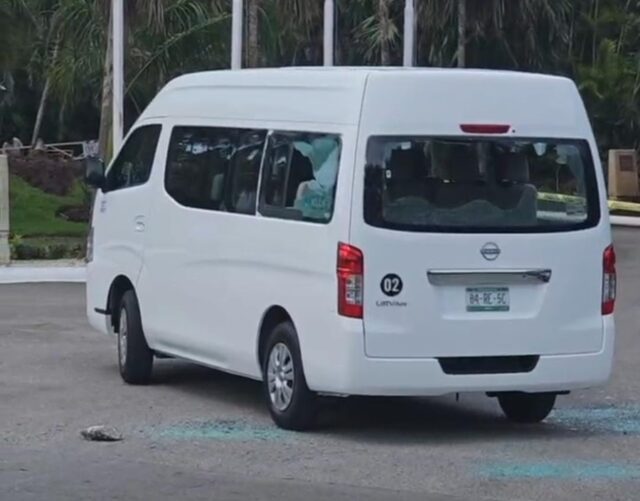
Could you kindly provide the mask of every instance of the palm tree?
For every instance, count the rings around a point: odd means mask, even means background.
[[[27,37],[21,38],[20,34],[25,27],[28,10],[24,0],[3,0],[0,4],[0,49],[0,68],[5,69],[13,66],[17,58],[18,49],[27,41]],[[10,47],[13,50],[6,50]]]
[[[378,0],[378,8],[377,17],[381,32],[381,36],[379,40],[380,48],[380,62],[382,66],[389,66],[391,63],[390,45],[391,39],[390,34],[390,30],[396,27],[392,25],[392,21],[390,17],[389,6],[389,0]]]
[[[354,26],[355,41],[364,53],[365,60],[371,63],[375,62],[385,66],[391,65],[395,55],[400,41],[400,32],[398,25],[402,4],[397,2],[393,3],[389,0],[354,0]]]
[[[264,60],[269,65],[280,65],[319,64],[321,60],[323,12],[323,0],[262,0],[261,33],[260,46]],[[287,15],[282,15],[283,11]]]
[[[45,82],[42,90],[37,113],[32,134],[31,145],[34,146],[39,138],[43,119],[51,87],[51,68],[56,65],[58,57],[60,45],[60,40],[58,36],[56,36],[51,56],[50,57],[46,56],[45,69],[46,73]]]
[[[136,0],[131,2],[125,2],[125,49],[127,53],[125,59],[127,79],[126,95],[137,111],[141,112],[144,105],[166,81],[174,67],[186,66],[186,62],[192,62],[197,58],[211,60],[212,45],[217,39],[220,48],[225,46],[220,36],[203,37],[195,43],[194,37],[223,22],[228,16],[223,11],[223,2],[219,0],[210,1],[205,5],[197,0]],[[111,36],[111,10],[102,1],[68,0],[61,16],[65,21],[64,49],[66,57],[61,58],[56,72],[58,91],[68,97],[72,95],[67,91],[76,88],[78,83],[90,77],[93,85],[97,86],[96,77],[101,72],[100,128],[99,133],[100,151],[104,158],[108,158],[112,123],[113,89],[112,85],[113,43]],[[82,47],[82,52],[78,55],[76,47]],[[149,80],[144,77],[154,74]]]
[[[259,15],[261,4],[260,0],[248,0],[247,19],[247,63],[248,67],[254,68],[259,66],[260,55],[259,34]]]
[[[640,41],[640,4],[632,0],[518,0],[416,0],[418,64],[430,66],[473,66],[533,70],[572,75],[581,82],[600,137],[615,125],[615,135],[607,138],[609,144],[628,142],[640,125],[640,92],[636,92]],[[34,138],[57,110],[60,123],[76,124],[77,135],[86,134],[73,116],[88,107],[95,120],[100,113],[101,143],[105,152],[111,128],[111,83],[112,51],[109,40],[110,2],[103,0],[0,0],[0,44],[12,50],[0,50],[0,82],[9,90],[0,96],[4,128],[18,129],[24,135],[34,132]],[[134,116],[169,78],[187,71],[227,67],[229,59],[229,0],[126,0],[127,84],[126,94],[127,118]],[[246,61],[249,66],[305,64],[319,64],[322,59],[322,0],[247,0]],[[403,0],[336,0],[338,15],[336,58],[338,64],[394,64],[400,62]],[[39,110],[35,117],[24,118],[37,106]],[[31,102],[34,87],[39,94],[36,103]],[[608,90],[609,83],[622,91]]]
[[[566,55],[566,48],[569,42],[568,30],[570,14],[577,7],[569,0],[490,0],[479,2],[470,2],[466,0],[418,0],[417,5],[418,37],[421,64],[440,66],[465,66],[472,65],[537,69],[554,64]]]
[[[19,65],[20,59],[24,56],[24,52],[29,50],[28,42],[30,33],[26,29],[26,6],[23,0],[7,0],[0,3],[0,129],[5,115],[4,111],[10,107],[14,96],[14,71]]]
[[[36,50],[41,60],[35,71],[41,71],[46,76],[42,89],[32,134],[31,145],[34,146],[39,137],[43,119],[49,97],[51,85],[51,69],[55,64],[58,56],[60,43],[59,20],[56,14],[60,6],[58,1],[54,0],[48,1],[30,0],[23,2],[30,21],[38,42]]]

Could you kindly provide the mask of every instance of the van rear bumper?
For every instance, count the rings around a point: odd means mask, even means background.
[[[448,375],[444,373],[438,360],[434,358],[410,359],[399,359],[369,358],[364,355],[362,332],[348,336],[353,342],[329,371],[306,373],[308,384],[314,390],[322,392],[352,395],[389,396],[435,396],[458,392],[502,392],[506,391],[545,392],[563,391],[587,388],[604,384],[611,375],[614,352],[615,326],[613,317],[603,317],[603,347],[596,353],[541,356],[533,371],[527,373],[464,375]]]

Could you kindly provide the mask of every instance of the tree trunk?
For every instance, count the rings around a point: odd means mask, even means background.
[[[599,13],[600,9],[599,8],[599,0],[595,0],[594,5],[593,23],[594,23],[593,31],[592,54],[592,65],[596,64],[598,57],[597,51],[598,45],[598,35]]]
[[[31,142],[31,146],[34,147],[40,135],[40,131],[43,119],[50,88],[50,78],[51,77],[47,76],[40,100],[37,114],[34,126]]]
[[[458,0],[458,38],[457,59],[458,67],[462,68],[466,67],[466,28],[467,22],[466,7],[466,0]]]
[[[58,119],[57,136],[56,138],[57,142],[63,142],[65,139],[65,134],[64,125],[66,110],[66,103],[63,101],[60,106],[58,114]]]
[[[247,19],[248,26],[247,30],[248,34],[247,53],[247,66],[251,68],[258,67],[260,55],[259,44],[259,0],[249,0],[248,11],[248,21]]]
[[[390,17],[388,0],[379,0],[378,5],[378,12],[381,36],[380,45],[381,66],[389,66],[391,63],[391,57],[389,44],[390,22],[391,22]]]
[[[55,64],[57,60],[59,49],[59,41],[57,41],[53,53],[52,57],[47,67],[47,75],[41,96],[32,136],[31,145],[33,147],[40,136],[40,132],[49,94],[50,93],[51,79],[50,75],[51,69]]]
[[[113,52],[112,21],[110,17],[107,39],[107,44],[103,74],[100,124],[99,137],[99,147],[100,155],[105,161],[109,160],[111,152],[110,142],[112,125],[113,81]]]

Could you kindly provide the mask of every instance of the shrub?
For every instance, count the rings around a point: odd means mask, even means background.
[[[12,260],[46,260],[69,259],[82,259],[85,255],[85,247],[81,244],[50,244],[18,243],[11,246],[11,254]]]
[[[29,157],[19,156],[9,156],[9,165],[10,173],[21,178],[30,185],[50,194],[61,196],[65,196],[70,193],[77,178],[78,161],[74,161],[52,158],[42,155],[34,155]]]
[[[75,222],[84,223],[89,222],[91,214],[89,205],[75,205],[73,206],[62,206],[57,212],[57,216],[68,221]]]

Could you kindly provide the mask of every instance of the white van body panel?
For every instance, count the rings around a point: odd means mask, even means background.
[[[306,354],[323,352],[326,340],[315,335],[318,330],[335,331],[337,316],[335,277],[336,242],[348,239],[349,210],[337,211],[328,225],[321,225],[188,208],[180,205],[161,188],[153,192],[153,213],[163,218],[162,224],[152,226],[148,232],[144,266],[138,284],[143,322],[150,346],[159,351],[180,356],[214,367],[256,378],[261,378],[257,357],[257,335],[263,316],[271,307],[278,306],[285,309],[298,327],[301,347],[307,370],[312,371],[317,359]],[[353,163],[356,132],[355,127],[316,125],[318,132],[333,132],[342,135],[343,147],[336,194],[336,207],[349,207],[353,172],[348,166]],[[263,122],[208,120],[176,117],[166,124],[217,127],[230,126],[248,128],[264,126]],[[277,122],[268,122],[266,126],[282,130],[288,126]],[[324,305],[324,308],[310,308],[309,304]],[[309,260],[310,252],[318,257]]]
[[[154,180],[153,175],[146,184],[104,194],[100,189],[96,193],[93,210],[93,234],[94,262],[87,265],[87,311],[89,320],[92,326],[104,333],[111,333],[111,328],[104,315],[96,312],[96,308],[100,310],[107,310],[107,300],[111,286],[117,277],[125,277],[134,285],[137,281],[140,271],[144,264],[145,232],[149,219],[149,209],[153,192],[157,189],[156,184],[159,180]],[[151,173],[160,169],[165,158],[168,141],[168,134],[161,134]],[[135,130],[146,125],[157,125],[160,121],[140,119],[125,138],[123,145]]]
[[[467,391],[564,391],[604,383],[611,373],[615,332],[613,316],[601,316],[602,256],[611,239],[603,175],[589,122],[574,84],[563,78],[505,72],[402,69],[313,68],[208,72],[180,77],[169,84],[146,109],[138,123],[161,123],[163,128],[150,179],[144,186],[96,196],[94,215],[94,260],[88,265],[87,310],[92,326],[107,332],[107,321],[95,309],[107,309],[108,292],[116,276],[126,275],[135,285],[148,344],[157,351],[256,379],[261,378],[258,350],[260,329],[266,313],[276,306],[288,313],[298,333],[306,379],[311,390],[329,393],[371,395],[431,395]],[[601,208],[599,225],[586,230],[544,234],[461,234],[400,232],[368,226],[362,217],[367,140],[372,136],[416,135],[460,136],[462,123],[510,124],[513,137],[572,138],[588,140],[594,161]],[[224,127],[340,134],[342,145],[333,217],[327,225],[182,207],[164,189],[166,159],[172,128],[178,126]],[[553,271],[548,285],[514,287],[511,311],[506,315],[473,316],[464,311],[460,287],[431,285],[428,271],[494,271],[499,270],[544,268]],[[364,252],[364,320],[338,316],[336,264],[338,242],[354,245]],[[446,375],[437,357],[511,356],[540,355],[540,360],[532,372],[515,374]],[[381,278],[389,272],[403,276],[405,308],[378,308]],[[487,242],[498,242],[503,253],[491,267],[478,251]],[[143,236],[132,234],[137,215],[146,215]],[[107,219],[100,209],[105,201],[109,210]]]
[[[311,69],[303,71],[266,69],[262,70],[222,71],[185,75],[170,82],[152,102],[144,112],[141,119],[156,117],[183,117],[230,120],[237,126],[237,121],[272,122],[295,124],[328,124],[355,125],[359,123],[364,88],[368,73],[360,71],[325,71],[321,69]]]

